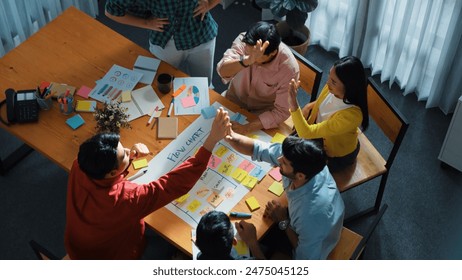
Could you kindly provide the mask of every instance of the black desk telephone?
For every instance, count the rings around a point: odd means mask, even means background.
[[[5,92],[6,97],[7,117],[8,122],[6,122],[0,117],[1,122],[7,125],[14,123],[18,123],[33,122],[38,120],[38,113],[39,109],[37,101],[36,93],[36,89],[26,90],[21,90],[16,92],[14,89],[9,88]],[[6,101],[2,101],[0,104],[1,105]]]

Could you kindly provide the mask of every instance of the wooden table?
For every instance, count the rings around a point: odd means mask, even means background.
[[[94,87],[95,81],[101,79],[111,67],[115,64],[131,69],[138,55],[152,56],[149,52],[75,8],[71,7],[23,43],[0,59],[0,100],[5,99],[4,92],[9,87],[17,90],[35,88],[42,81],[59,82],[79,87],[83,85]],[[8,126],[0,124],[1,128],[7,131],[69,172],[81,143],[95,134],[95,122],[91,113],[80,113],[86,123],[76,130],[72,130],[64,121],[70,117],[59,113],[58,105],[55,100],[52,109],[40,112],[38,123],[19,124]],[[190,256],[192,252],[190,236],[191,227],[167,209],[163,208],[146,217],[146,223],[161,235]],[[169,144],[171,140],[158,140],[154,130],[145,126],[149,117],[145,116],[131,122],[132,130],[121,129],[121,140],[123,145],[129,147],[138,142],[145,143],[155,155]],[[273,181],[267,176],[232,210],[245,212],[249,211],[244,201],[248,196],[256,196],[262,207],[253,213],[253,217],[249,221],[255,224],[259,238],[266,232],[272,222],[262,218],[264,207],[269,200],[278,198],[266,190]],[[212,90],[210,90],[210,103],[218,101],[231,110],[246,115],[249,119],[256,118]],[[159,66],[158,73],[167,73],[179,77],[187,75],[163,62]],[[198,117],[196,116],[178,116],[180,133]],[[172,97],[168,94],[159,96],[167,108]],[[273,136],[276,130],[265,131]],[[1,114],[6,118],[4,107]],[[162,116],[168,114],[164,109]],[[158,92],[154,82],[153,88]]]

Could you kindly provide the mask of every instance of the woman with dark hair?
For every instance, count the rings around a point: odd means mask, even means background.
[[[296,131],[299,137],[311,139],[322,139],[324,148],[328,157],[328,165],[331,172],[335,172],[353,164],[359,152],[360,146],[358,139],[359,128],[365,131],[369,124],[369,120],[367,104],[367,82],[364,68],[360,60],[353,56],[347,56],[336,61],[330,71],[327,83],[322,90],[317,100],[308,104],[301,110],[296,99],[299,82],[291,81],[289,89],[289,104],[292,117]]]

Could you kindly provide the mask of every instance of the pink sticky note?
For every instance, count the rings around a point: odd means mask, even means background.
[[[191,107],[196,105],[195,100],[194,102],[194,97],[191,95],[186,97],[182,99],[181,98],[181,102],[184,108],[186,108]]]
[[[250,173],[250,172],[255,166],[255,165],[251,163],[251,162],[247,160],[243,160],[239,166],[238,167],[243,170],[244,170],[249,173]]]
[[[212,169],[216,169],[219,165],[221,163],[222,159],[219,158],[213,155],[212,155],[209,160],[208,165],[208,167]]]
[[[269,173],[269,175],[275,179],[277,181],[281,181],[282,177],[282,175],[281,175],[279,167],[276,167],[272,169]]]
[[[83,87],[82,85],[78,91],[77,90],[77,95],[82,96],[80,97],[88,98],[88,96],[92,90],[93,89],[88,87],[83,85]]]

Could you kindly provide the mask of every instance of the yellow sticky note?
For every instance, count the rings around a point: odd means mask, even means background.
[[[241,240],[238,240],[236,245],[233,246],[238,254],[239,255],[249,255],[249,248],[245,242]]]
[[[258,178],[251,176],[246,176],[242,182],[242,186],[243,185],[251,189],[257,184],[258,180]]]
[[[194,212],[201,206],[201,202],[195,199],[187,206],[187,208],[190,212]]]
[[[276,133],[273,138],[272,137],[271,143],[282,143],[283,141],[286,137],[286,136],[280,133]]]
[[[258,139],[259,137],[259,136],[254,134],[250,134],[246,136],[253,139]]]
[[[188,193],[176,199],[177,202],[180,203],[182,203],[191,195]]]
[[[215,155],[221,158],[228,150],[225,146],[221,146],[215,151]]]
[[[131,101],[131,91],[129,90],[125,90],[127,91],[123,91],[121,95],[121,101],[123,102],[127,102]]]
[[[228,176],[230,176],[232,172],[233,168],[233,166],[231,164],[224,162],[219,166],[218,170],[219,172]]]
[[[232,176],[236,181],[241,182],[244,180],[248,173],[244,170],[239,168],[235,168],[237,169],[232,173]]]
[[[271,186],[267,189],[271,192],[278,196],[280,196],[283,192],[284,191],[282,183],[278,182],[273,182]]]
[[[259,209],[260,207],[259,203],[258,202],[254,196],[250,197],[245,201],[249,208],[252,212]]]
[[[148,166],[148,163],[146,158],[144,158],[142,159],[133,161],[133,165],[134,169],[138,169],[143,168]]]

